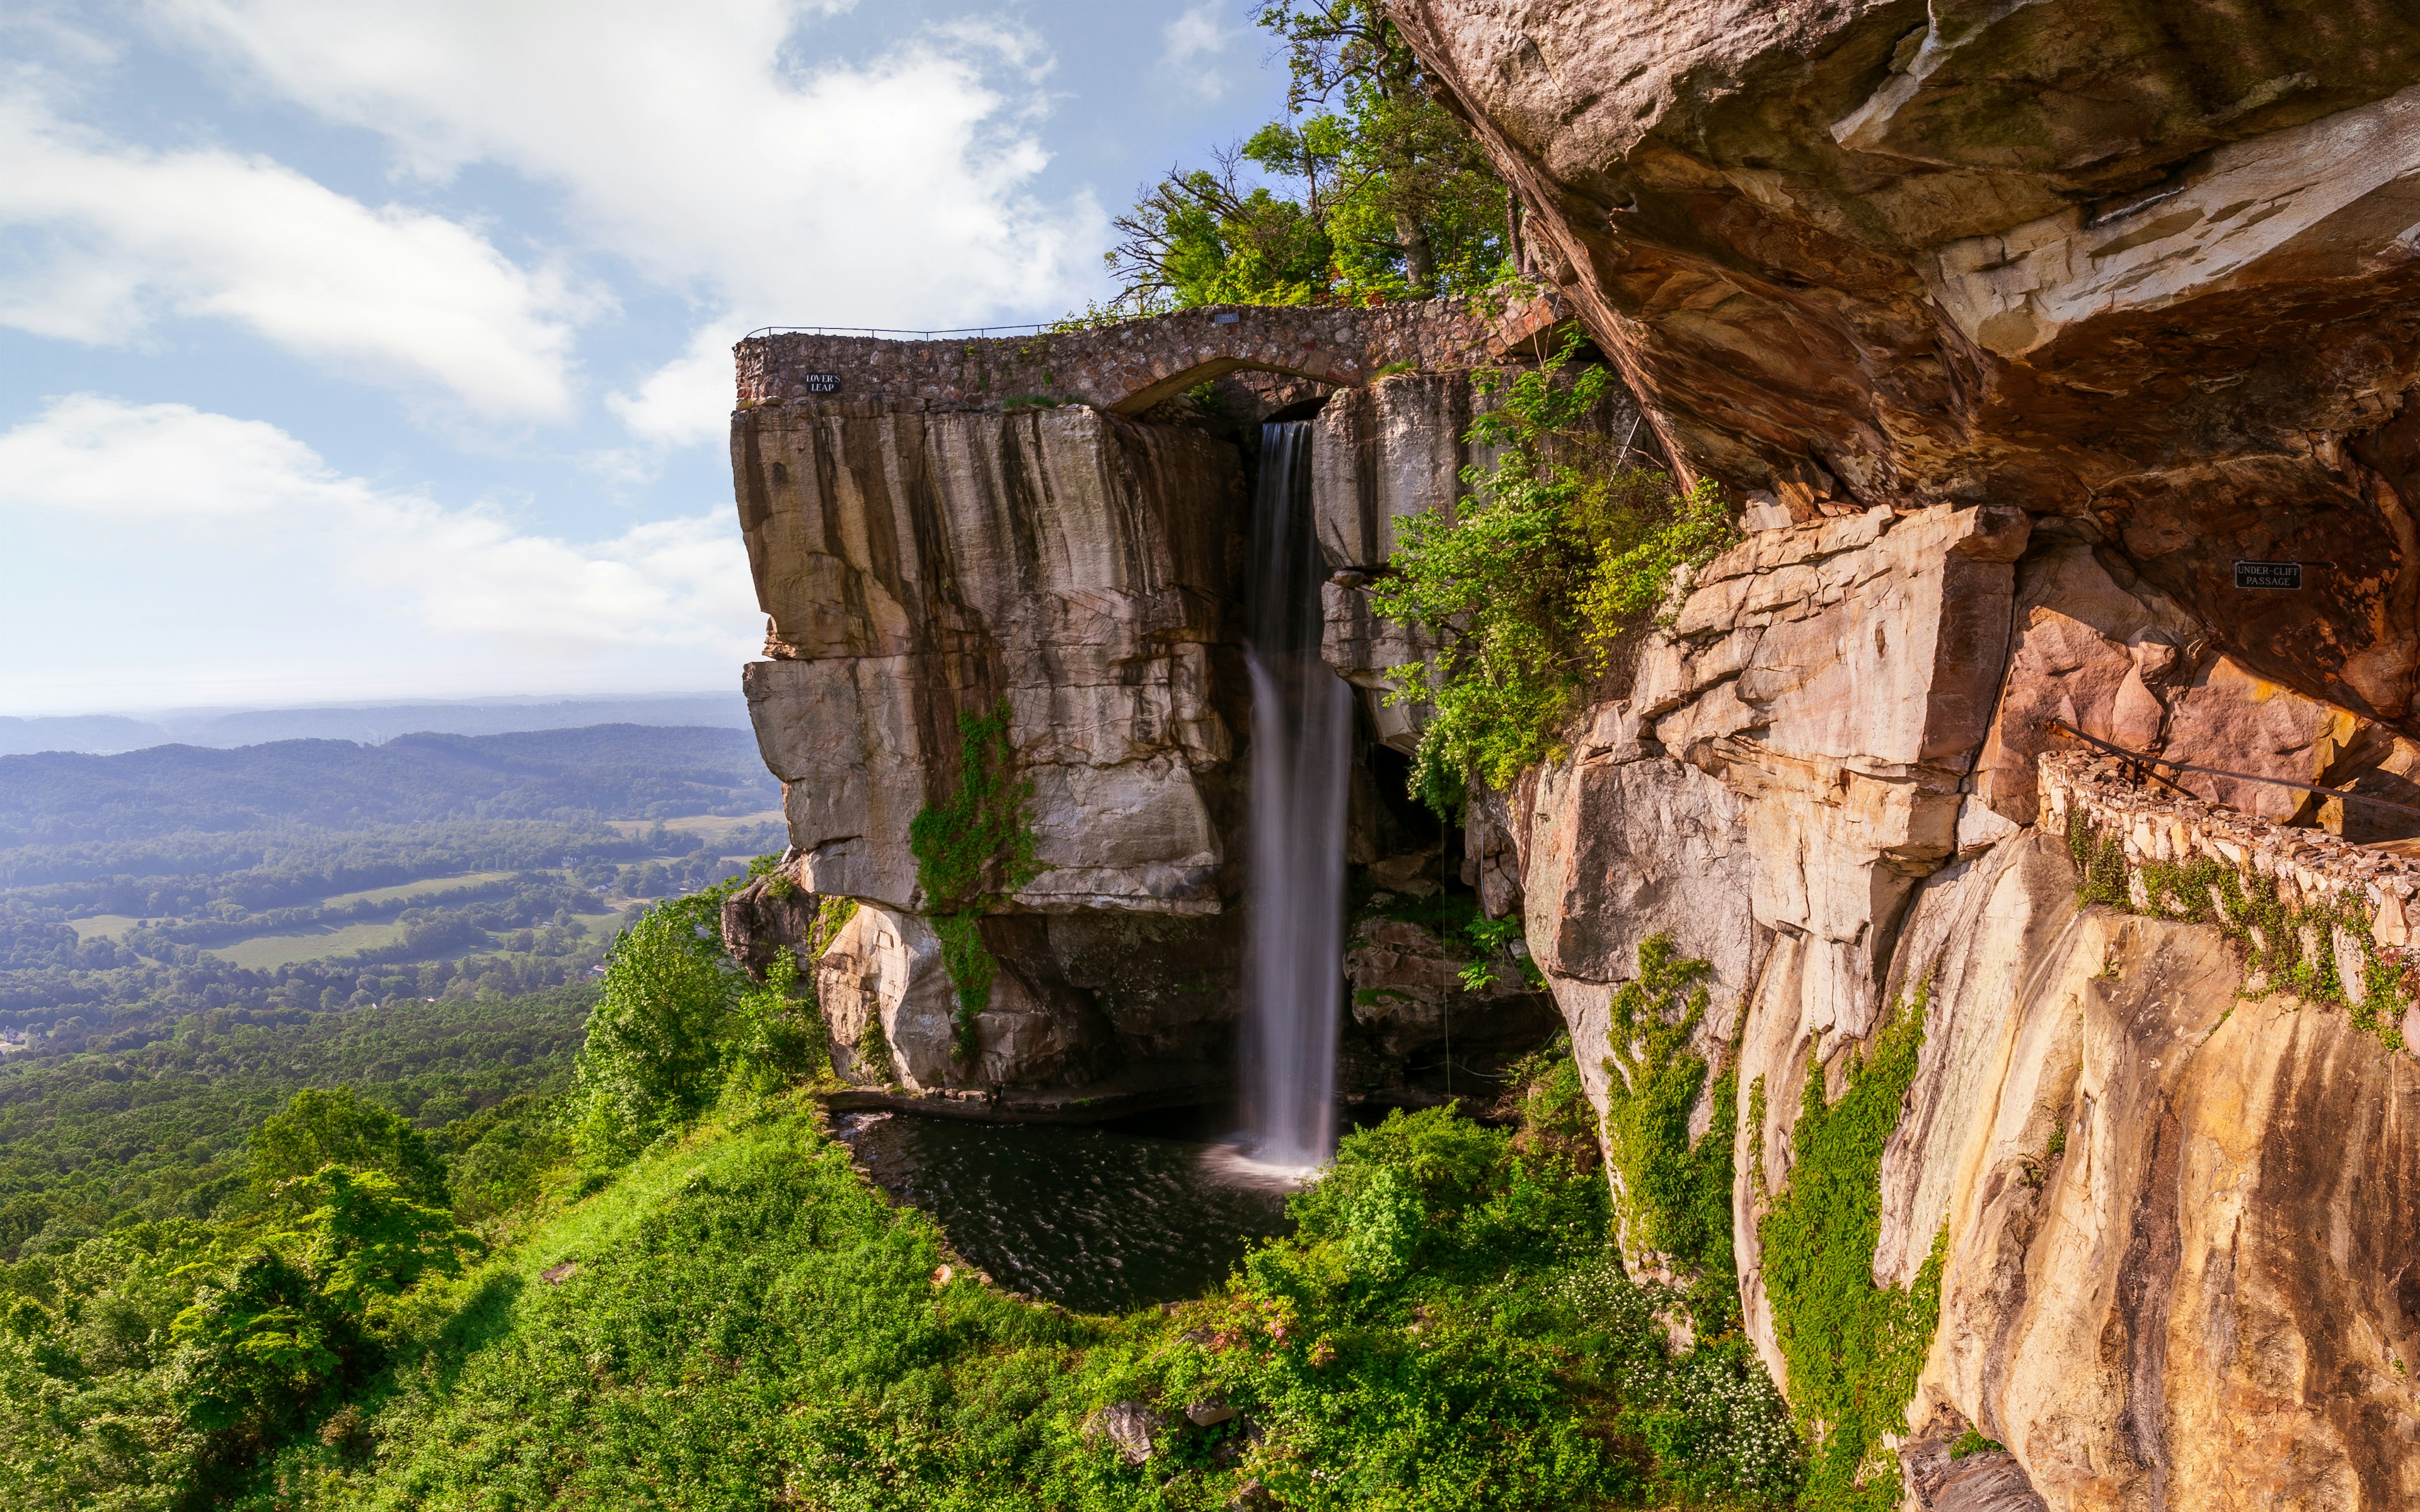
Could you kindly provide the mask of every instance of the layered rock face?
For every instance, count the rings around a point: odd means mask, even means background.
[[[1240,836],[1249,721],[1240,644],[1250,424],[1226,437],[1171,421],[1223,412],[1231,421],[1324,395],[1297,379],[1226,380],[1207,406],[1187,400],[1137,422],[1085,404],[1038,408],[954,392],[936,398],[920,380],[962,355],[949,345],[822,341],[798,351],[745,343],[732,455],[740,515],[768,629],[767,658],[747,668],[745,687],[767,764],[783,779],[792,846],[779,897],[768,881],[732,902],[724,929],[736,953],[758,969],[785,945],[809,962],[844,1073],[915,1094],[981,1089],[1002,1116],[1100,1116],[1127,1106],[1219,1096],[1233,1085],[1242,939]],[[1339,392],[1313,434],[1314,501],[1328,564],[1328,646],[1341,673],[1364,685],[1362,748],[1412,746],[1411,716],[1380,698],[1384,670],[1418,653],[1370,617],[1359,583],[1390,548],[1393,517],[1453,500],[1475,396],[1467,370],[1403,374]],[[1515,982],[1476,995],[1459,991],[1467,948],[1413,928],[1337,964],[1359,995],[1343,1051],[1348,1092],[1412,1098],[1419,1072],[1444,1075],[1444,1049],[1486,1068],[1536,1046],[1555,1023],[1550,999]],[[981,944],[996,968],[967,1054],[957,1024],[964,1011],[935,919],[966,901],[931,897],[913,826],[952,801],[970,758],[995,753],[1032,845],[1032,877],[982,905]],[[1059,370],[1068,384],[1161,383],[1180,359],[1227,363],[1180,319],[1093,335],[1101,371]],[[1352,860],[1435,872],[1439,845],[1406,824],[1392,779],[1361,770],[1353,784]],[[1426,351],[1465,352],[1479,327],[1460,305],[1313,313],[1316,327]],[[801,362],[833,366],[866,397],[789,395]],[[858,911],[830,941],[809,950],[814,898],[855,899]],[[1241,347],[1269,338],[1265,320],[1210,335]]]
[[[1192,429],[1133,424],[1080,406],[1017,414],[904,412],[862,400],[745,409],[735,418],[734,458],[744,530],[768,625],[768,659],[749,666],[745,686],[768,766],[783,780],[798,886],[864,905],[827,958],[826,1004],[854,1022],[872,1012],[888,1030],[897,1069],[908,1087],[1087,1082],[1145,1058],[1189,1074],[1220,1057],[1233,991],[1231,857],[1241,676],[1232,663],[1242,481],[1237,452]],[[1000,714],[1041,871],[1008,901],[1016,915],[984,925],[1001,969],[978,1029],[979,1056],[953,1058],[953,996],[923,890],[909,826],[957,789],[968,741],[960,721]],[[1077,991],[1113,975],[1117,990],[1072,1000]]]
[[[1754,529],[1707,566],[1621,694],[1588,711],[1565,759],[1531,775],[1473,823],[1474,856],[1510,848],[1491,906],[1516,904],[1601,1101],[1608,1070],[1606,1001],[1634,969],[1637,943],[1668,931],[1714,969],[1699,1049],[1737,1060],[1741,1098],[1735,1235],[1748,1324],[1769,1366],[1785,1375],[1759,1252],[1751,1153],[1782,1187],[1793,1162],[1788,1130],[1809,1073],[1837,1092],[1857,1045],[1897,1003],[1924,1002],[1926,1037],[1914,1090],[1884,1162],[1878,1281],[1908,1283],[1947,1232],[1940,1325],[1912,1412],[1904,1465],[1911,1505],[2075,1508],[2385,1508],[2420,1504],[2420,1066],[2397,1033],[2401,906],[2387,915],[2381,866],[2319,858],[2271,867],[2276,833],[2391,846],[2418,832],[2412,693],[2420,651],[2420,22],[2399,7],[1391,0],[1389,8],[1530,209],[1544,271],[1637,393],[1682,473],[1726,485]],[[2169,816],[2093,808],[2130,865],[2110,902],[2086,904],[2056,784],[2059,726],[2216,773],[2170,769]],[[2216,872],[2306,901],[2317,922],[2258,926],[2234,939],[2160,887]],[[2246,979],[2259,927],[2298,933],[2303,974]],[[1951,1462],[1941,1427],[1971,1425],[2009,1446],[1984,1463]],[[2237,561],[2303,564],[2299,590],[2238,587]]]

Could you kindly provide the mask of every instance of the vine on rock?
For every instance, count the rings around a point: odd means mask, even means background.
[[[2257,975],[2243,990],[2246,997],[2284,989],[2305,1000],[2342,1006],[2356,1027],[2379,1039],[2390,1051],[2405,1048],[2399,1020],[2402,1005],[2420,996],[2420,964],[2377,943],[2366,900],[2353,888],[2295,908],[2285,903],[2274,877],[2243,871],[2206,856],[2183,862],[2129,862],[2121,836],[2095,825],[2079,806],[2069,811],[2067,841],[2077,870],[2079,900],[2146,917],[2214,926],[2236,945],[2247,972]],[[2357,957],[2357,997],[2336,958],[2341,949]]]
[[[1727,1066],[1714,1083],[1712,1123],[1692,1148],[1688,1125],[1711,1067],[1688,1046],[1707,1010],[1707,961],[1683,958],[1668,933],[1644,940],[1637,949],[1637,975],[1611,997],[1605,1130],[1608,1158],[1619,1176],[1618,1196],[1625,1240],[1639,1248],[1658,1252],[1697,1275],[1690,1287],[1690,1307],[1699,1330],[1710,1335],[1728,1333],[1740,1323],[1732,1237],[1731,1196],[1736,1141],[1737,1071]]]
[[[1047,869],[1034,859],[1035,839],[1024,812],[1033,786],[1016,778],[1014,753],[1007,735],[1009,708],[1004,699],[986,714],[961,713],[957,722],[962,743],[960,769],[954,795],[921,811],[910,824],[909,847],[917,862],[919,889],[941,944],[943,965],[955,992],[954,1054],[962,1060],[974,1052],[974,1020],[986,1007],[998,966],[982,937],[979,920]]]
[[[1761,1271],[1773,1313],[1775,1335],[1788,1366],[1788,1395],[1810,1448],[1807,1479],[1798,1505],[1811,1512],[1893,1512],[1903,1490],[1896,1455],[1884,1443],[1884,1434],[1905,1432],[1905,1414],[1937,1325],[1947,1231],[1941,1230],[1915,1281],[1905,1288],[1876,1285],[1871,1273],[1880,1237],[1882,1156],[1916,1076],[1930,994],[1928,980],[1894,1014],[1869,1045],[1851,1057],[1841,1097],[1826,1103],[1820,1044],[1809,1054],[1801,1110],[1790,1135],[1794,1157],[1784,1191],[1768,1198],[1761,1159],[1753,1175],[1757,1195],[1770,1204],[1759,1226]],[[1751,1108],[1761,1113],[1765,1092],[1760,1077],[1752,1089]]]

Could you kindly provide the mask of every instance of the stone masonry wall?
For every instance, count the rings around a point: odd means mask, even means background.
[[[1504,341],[1524,335],[1520,322],[1466,300],[1438,300],[1364,307],[1212,306],[1089,329],[1016,337],[903,341],[790,332],[752,336],[736,346],[738,409],[830,398],[880,401],[885,409],[983,409],[1023,403],[1054,406],[1076,401],[1134,414],[1202,380],[1237,369],[1255,368],[1343,385],[1358,385],[1382,369],[1405,365],[1426,371],[1464,369],[1491,361]],[[811,375],[837,379],[836,388],[811,382]]]

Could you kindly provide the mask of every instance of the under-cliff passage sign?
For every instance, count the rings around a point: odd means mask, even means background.
[[[836,393],[840,387],[840,375],[830,373],[811,373],[800,375],[799,381],[804,392],[811,393]]]
[[[2298,590],[2303,587],[2304,563],[2297,562],[2236,561],[2234,564],[2235,585],[2240,589]]]

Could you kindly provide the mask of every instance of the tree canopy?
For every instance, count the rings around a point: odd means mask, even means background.
[[[1122,285],[1116,305],[1139,312],[1211,303],[1357,302],[1469,292],[1493,283],[1506,270],[1508,194],[1460,122],[1441,105],[1419,61],[1376,0],[1269,0],[1255,11],[1255,22],[1279,40],[1291,70],[1286,116],[1217,153],[1210,167],[1176,168],[1142,192],[1133,208],[1114,221],[1121,240],[1106,257]]]

